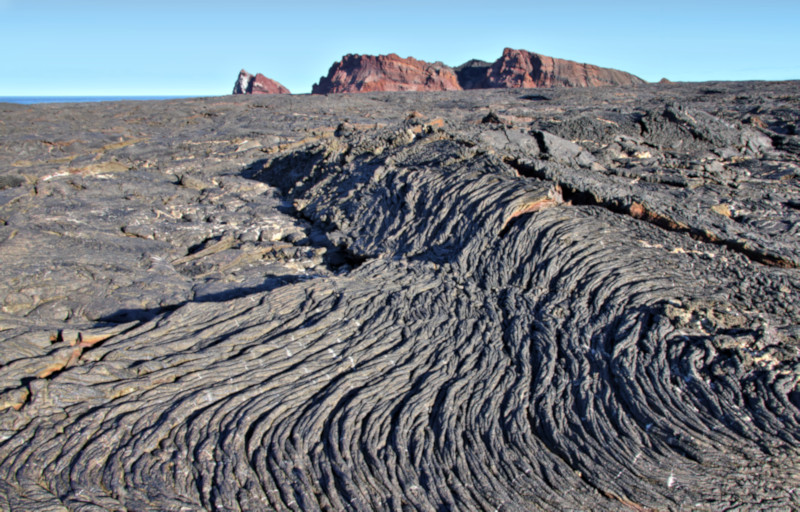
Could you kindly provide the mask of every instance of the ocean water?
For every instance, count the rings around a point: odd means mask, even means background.
[[[187,98],[192,96],[0,96],[0,103],[32,104],[41,103],[65,103],[88,102],[117,101],[136,101],[161,100]]]

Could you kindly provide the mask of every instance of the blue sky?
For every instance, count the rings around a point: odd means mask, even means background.
[[[229,95],[240,69],[261,73],[286,85],[293,93],[307,93],[332,64],[348,53],[377,54],[393,53],[456,66],[472,58],[494,61],[506,46],[631,72],[651,82],[666,77],[674,81],[800,79],[800,0],[724,1],[601,1],[410,0],[388,2],[351,0],[328,1],[174,0],[0,0],[0,95]]]

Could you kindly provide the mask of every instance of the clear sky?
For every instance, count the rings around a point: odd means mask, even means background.
[[[549,0],[545,1],[479,0],[442,1],[430,0],[381,1],[341,0],[267,1],[237,0],[0,0],[0,95],[229,95],[240,69],[261,73],[286,85],[293,93],[305,93],[346,53],[379,54],[393,53],[456,66],[472,58],[494,62],[505,46],[627,71],[653,82],[665,77],[675,81],[800,79],[800,0],[725,1],[707,0],[657,2],[646,0]]]

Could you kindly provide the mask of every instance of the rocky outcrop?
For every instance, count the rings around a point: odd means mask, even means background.
[[[487,74],[493,63],[473,59],[453,69],[457,75],[460,86],[465,90],[474,89],[487,88],[485,85]]]
[[[329,73],[313,86],[312,93],[317,94],[382,91],[439,91],[467,89],[508,88],[586,87],[605,86],[634,85],[646,83],[642,79],[622,71],[545,56],[527,51],[506,48],[501,58],[493,63],[476,60],[472,60],[454,69],[438,62],[432,64],[409,57],[404,59],[394,54],[374,56],[370,55],[347,55],[331,67]]]
[[[254,76],[243,69],[240,72],[233,90],[233,94],[290,94],[289,90],[281,84],[259,73]]]
[[[568,87],[621,86],[643,84],[645,81],[631,74],[622,71],[550,57],[526,51],[506,48],[501,58],[490,65],[474,60],[456,68],[462,88],[466,89],[489,88],[523,88]]]
[[[367,55],[348,54],[330,68],[328,75],[313,86],[312,93],[317,94],[383,91],[452,91],[461,89],[455,72],[449,67],[439,62],[430,63],[412,58],[402,58],[395,54],[373,56]]]

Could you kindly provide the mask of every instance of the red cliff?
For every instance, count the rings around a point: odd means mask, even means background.
[[[327,76],[322,78],[319,83],[313,86],[312,93],[317,94],[383,91],[438,91],[461,90],[456,74],[451,68],[439,62],[430,63],[410,58],[402,58],[395,54],[374,56],[349,54],[331,67]]]
[[[526,51],[505,48],[502,57],[486,68],[483,81],[475,80],[476,65],[458,67],[460,78],[467,70],[471,73],[469,85],[462,82],[463,88],[530,88],[553,87],[585,87],[630,85],[643,84],[645,81],[631,74],[625,72],[567,60],[554,58]]]
[[[259,73],[254,76],[244,70],[241,70],[234,87],[233,94],[290,94],[289,90],[279,83],[266,77]]]

